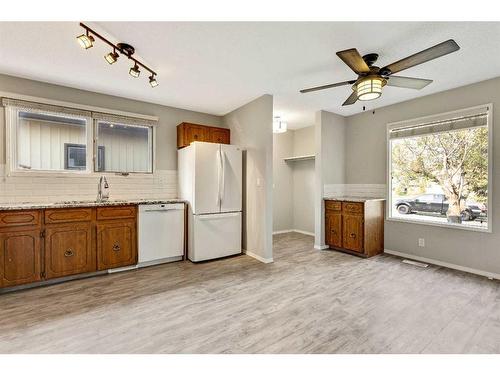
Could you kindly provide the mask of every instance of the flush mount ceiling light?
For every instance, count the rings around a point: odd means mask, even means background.
[[[110,65],[115,63],[121,54],[134,62],[134,66],[130,68],[129,73],[132,77],[137,78],[140,76],[140,71],[139,66],[151,73],[149,77],[149,82],[152,87],[159,86],[156,77],[157,73],[141,62],[134,57],[135,49],[134,47],[126,43],[119,43],[115,45],[105,38],[81,22],[80,26],[85,29],[85,33],[77,37],[78,42],[82,48],[87,49],[91,48],[95,41],[95,37],[99,39],[113,48],[113,51],[104,56],[105,59]]]
[[[273,127],[273,133],[283,133],[287,131],[287,124],[286,122],[282,120],[280,116],[276,116],[275,118],[274,116]]]

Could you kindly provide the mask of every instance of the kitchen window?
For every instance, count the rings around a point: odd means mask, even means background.
[[[388,124],[388,162],[389,170],[388,181],[389,191],[388,214],[389,220],[395,220],[483,231],[491,231],[491,207],[490,202],[492,161],[491,140],[491,119],[492,105],[485,105],[435,116],[392,124]]]
[[[5,108],[7,136],[8,173],[88,173],[98,172],[135,173],[153,173],[154,147],[153,140],[154,126],[157,122],[153,120],[90,111],[13,99],[3,98],[2,103]]]

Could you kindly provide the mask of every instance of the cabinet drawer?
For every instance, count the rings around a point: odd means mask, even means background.
[[[327,200],[329,201],[325,201],[325,209],[327,210],[336,211],[340,211],[341,209],[341,202],[337,201],[331,201]]]
[[[45,223],[49,224],[53,223],[74,222],[92,221],[92,208],[65,208],[63,209],[49,209],[45,210]]]
[[[40,225],[40,210],[19,210],[17,211],[4,211],[0,212],[0,227],[24,226],[29,225]]]
[[[355,214],[363,214],[364,210],[364,205],[363,203],[355,202],[343,202],[342,205],[342,210],[344,213]]]
[[[136,206],[126,206],[104,207],[97,207],[97,220],[117,219],[120,218],[136,218]]]

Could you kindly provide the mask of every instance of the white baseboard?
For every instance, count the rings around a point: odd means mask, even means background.
[[[275,231],[274,230],[273,235],[282,234],[293,232],[293,229],[286,229],[288,230],[283,230]]]
[[[301,230],[297,229],[288,229],[286,230],[282,230],[273,232],[273,235],[280,234],[282,234],[294,232],[306,235],[314,236],[314,233]]]
[[[394,255],[399,257],[406,258],[435,265],[453,269],[474,274],[486,277],[491,279],[495,279],[500,280],[500,274],[476,269],[468,267],[458,265],[429,258],[414,255],[396,251],[387,249],[384,249],[384,252],[388,254]]]
[[[324,250],[329,248],[329,246],[327,245],[316,245],[315,243],[314,248],[315,249],[320,250]]]
[[[273,262],[273,258],[264,258],[250,251],[246,250],[244,250],[244,252],[245,254],[258,260],[261,262],[266,263],[271,263]]]

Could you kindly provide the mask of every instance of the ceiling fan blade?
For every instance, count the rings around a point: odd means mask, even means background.
[[[457,43],[452,39],[446,41],[424,50],[407,57],[391,64],[381,69],[381,71],[389,70],[391,74],[395,73],[440,57],[456,51],[460,49]]]
[[[428,85],[433,82],[433,80],[416,78],[390,75],[387,80],[387,85],[390,86],[420,90]]]
[[[351,105],[355,103],[358,99],[356,91],[353,91],[352,93],[346,100],[342,105],[342,106]]]
[[[310,92],[315,91],[341,86],[348,85],[352,84],[356,82],[355,80],[350,80],[352,81],[347,81],[330,84],[326,85],[309,88],[300,90],[301,93],[306,93]]]
[[[339,58],[353,70],[356,74],[369,73],[370,69],[359,53],[356,48],[346,49],[348,50],[339,51],[336,53]]]

